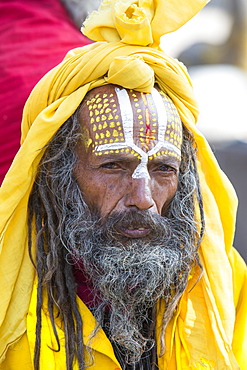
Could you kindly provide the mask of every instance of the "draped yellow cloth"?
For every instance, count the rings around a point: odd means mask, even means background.
[[[46,145],[65,121],[76,109],[88,91],[95,87],[110,83],[149,93],[155,82],[170,96],[177,108],[184,124],[193,132],[198,150],[198,165],[205,209],[206,231],[200,250],[201,259],[204,269],[204,275],[198,284],[191,290],[187,289],[181,303],[180,310],[176,317],[176,323],[167,335],[175,341],[177,369],[185,369],[178,354],[182,351],[187,354],[188,363],[195,369],[232,369],[247,368],[247,338],[246,265],[241,260],[232,247],[237,203],[235,192],[225,175],[221,171],[205,139],[195,126],[198,112],[190,79],[184,66],[164,53],[159,46],[160,37],[164,34],[175,30],[190,19],[206,4],[207,0],[105,0],[98,12],[94,12],[86,22],[83,33],[98,42],[69,52],[62,63],[49,72],[37,85],[32,92],[24,109],[22,125],[22,145],[0,189],[0,289],[1,295],[0,318],[0,360],[4,358],[9,347],[20,340],[26,331],[26,318],[31,298],[35,272],[28,255],[27,246],[27,209],[29,197],[36,174],[39,162],[44,153]],[[166,357],[171,356],[172,350],[167,349]],[[209,336],[204,342],[203,337]]]

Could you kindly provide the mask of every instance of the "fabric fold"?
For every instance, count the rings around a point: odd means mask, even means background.
[[[22,145],[0,189],[0,240],[1,292],[2,298],[0,312],[0,358],[3,358],[8,346],[18,340],[26,329],[26,320],[34,279],[34,269],[30,261],[27,250],[27,214],[28,200],[38,168],[39,163],[47,145],[59,128],[75,111],[88,91],[95,87],[111,83],[148,93],[155,82],[170,97],[177,108],[183,122],[194,135],[197,148],[198,168],[205,208],[206,233],[200,248],[200,254],[205,273],[199,283],[202,304],[208,317],[209,333],[213,335],[217,342],[213,358],[219,358],[232,369],[238,369],[231,346],[233,338],[235,352],[241,357],[238,353],[234,330],[241,331],[241,325],[246,326],[247,319],[242,313],[236,323],[233,293],[237,284],[245,284],[240,278],[234,279],[231,260],[237,203],[236,195],[230,183],[219,167],[207,142],[195,125],[198,115],[198,109],[189,75],[183,65],[159,50],[159,40],[164,33],[172,32],[193,16],[207,2],[202,0],[126,0],[118,4],[119,8],[127,4],[133,10],[125,16],[134,17],[134,24],[139,19],[145,30],[150,22],[153,40],[149,46],[139,46],[132,43],[124,30],[121,37],[120,23],[126,19],[122,17],[117,29],[114,18],[118,1],[104,0],[99,11],[92,14],[85,24],[84,32],[87,36],[101,41],[69,52],[63,62],[49,72],[34,88],[24,108],[22,127]],[[185,333],[184,338],[180,338],[181,343],[191,343],[191,362],[198,364],[202,361],[199,357],[198,351],[193,351],[193,344],[196,348],[195,338],[190,335],[190,328],[197,327],[196,335],[200,335],[201,321],[194,313],[194,307],[198,302],[195,287],[190,294],[190,304],[185,305],[187,312],[183,322]],[[240,289],[234,298],[238,305]],[[138,38],[139,45],[147,45]],[[179,337],[182,329],[176,333],[175,338]],[[177,321],[182,323],[181,315]],[[247,300],[241,296],[242,301]],[[242,363],[246,360],[241,358]]]

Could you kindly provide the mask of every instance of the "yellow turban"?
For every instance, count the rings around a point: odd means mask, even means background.
[[[220,369],[226,368],[227,363],[231,369],[238,369],[232,351],[232,342],[236,353],[239,352],[239,361],[243,363],[241,347],[247,344],[243,334],[246,327],[246,311],[242,310],[236,323],[235,304],[240,292],[232,289],[236,279],[240,286],[244,278],[241,268],[233,279],[232,267],[232,248],[237,202],[234,190],[225,176],[221,171],[205,139],[195,127],[198,111],[189,77],[184,66],[164,53],[159,46],[160,37],[164,34],[175,30],[190,19],[206,4],[208,0],[104,0],[98,12],[94,12],[85,23],[84,34],[98,42],[70,51],[62,62],[52,70],[36,85],[29,98],[24,109],[22,125],[22,145],[2,185],[0,192],[1,213],[0,228],[1,237],[0,262],[0,288],[1,296],[0,319],[0,356],[3,357],[8,347],[22,336],[26,329],[26,315],[28,310],[35,272],[28,255],[27,244],[27,214],[28,200],[37,171],[37,166],[44,153],[46,145],[65,121],[72,115],[88,91],[95,87],[110,83],[149,93],[155,82],[170,96],[177,108],[184,124],[193,132],[198,149],[198,165],[205,209],[206,231],[200,250],[200,254],[204,269],[204,275],[200,282],[206,311],[209,316],[217,343],[217,353]],[[195,330],[201,326],[194,318]],[[194,314],[194,308],[190,307],[191,318]]]

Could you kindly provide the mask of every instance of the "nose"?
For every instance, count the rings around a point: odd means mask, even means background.
[[[132,179],[130,184],[129,186],[129,190],[126,196],[125,201],[125,206],[128,207],[135,207],[141,210],[146,210],[152,208],[155,204],[155,203],[152,197],[151,184],[151,180],[147,178],[140,178],[138,179]]]

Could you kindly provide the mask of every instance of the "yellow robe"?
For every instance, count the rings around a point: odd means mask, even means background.
[[[98,42],[69,52],[62,63],[49,72],[34,88],[25,106],[22,124],[22,145],[0,189],[0,290],[1,294],[0,317],[0,365],[4,369],[28,369],[33,351],[35,313],[33,299],[30,305],[34,284],[35,272],[29,258],[27,246],[27,214],[28,200],[37,171],[38,164],[44,153],[45,147],[63,123],[69,118],[79,105],[88,91],[95,87],[111,83],[149,93],[156,82],[163,91],[168,94],[176,106],[183,122],[194,135],[197,148],[197,162],[204,205],[206,229],[199,253],[204,272],[202,279],[195,285],[197,275],[192,276],[175,316],[169,325],[166,337],[166,354],[158,360],[160,369],[238,369],[247,370],[247,319],[246,266],[232,248],[234,234],[237,203],[236,195],[230,183],[219,167],[207,142],[196,126],[198,110],[189,76],[184,66],[164,53],[159,46],[160,37],[164,34],[175,30],[191,18],[206,4],[207,0],[104,0],[99,12],[94,13],[85,24],[84,33]],[[53,340],[48,319],[43,328],[42,362],[49,361],[42,369],[59,368],[64,369],[64,352],[52,353],[45,344]],[[105,360],[107,369],[118,367],[108,340],[101,332],[95,347],[101,370]],[[81,303],[81,311],[87,325],[91,325],[93,319],[87,309]],[[162,302],[160,302],[157,329],[159,333]]]
[[[246,369],[247,360],[246,343],[243,338],[244,328],[235,326],[235,340],[233,344],[233,350],[238,361],[233,360],[231,364],[219,357],[212,327],[210,315],[215,313],[206,311],[204,299],[203,286],[200,282],[194,285],[198,276],[196,272],[190,277],[188,286],[180,302],[178,309],[168,327],[166,335],[166,352],[162,357],[158,357],[158,364],[159,370],[223,370]],[[78,297],[78,303],[83,322],[83,332],[84,354],[86,363],[91,364],[90,369],[95,370],[117,370],[121,369],[110,342],[102,329],[97,333],[94,339],[90,342],[90,334],[95,327],[96,322],[91,312]],[[36,291],[37,287],[35,282],[30,306],[27,316],[27,330],[21,338],[12,346],[8,350],[5,359],[0,367],[1,370],[33,370],[33,357],[35,342],[36,310]],[[65,369],[65,352],[64,333],[60,321],[56,320],[57,328],[61,346],[60,352],[51,351],[48,346],[55,349],[57,345],[46,308],[42,312],[42,324],[40,370],[54,370]],[[237,315],[246,317],[247,308],[245,298],[247,291],[247,277],[245,264],[234,249],[231,260],[234,274],[234,297]],[[163,309],[163,302],[158,302],[157,307],[157,343],[159,352],[159,330]],[[192,304],[194,305],[194,317],[188,312],[187,307]],[[73,369],[79,369],[76,361]],[[227,350],[231,352],[230,346]],[[189,314],[189,322],[187,317]]]

